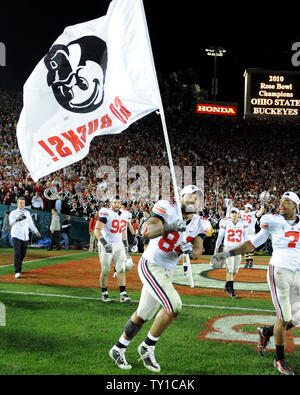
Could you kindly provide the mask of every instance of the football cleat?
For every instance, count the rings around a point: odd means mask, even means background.
[[[160,372],[161,369],[159,364],[157,363],[154,352],[155,351],[155,347],[153,346],[149,346],[144,342],[138,346],[138,352],[141,357],[142,358],[138,359],[143,361],[145,367],[149,370],[153,372]]]
[[[257,349],[261,356],[264,356],[265,354],[266,348],[270,341],[269,338],[266,337],[263,332],[264,328],[265,327],[258,327],[259,341],[258,346],[257,344]]]
[[[131,298],[128,296],[126,292],[122,292],[121,294],[120,292],[120,302],[122,303],[131,302]]]
[[[232,291],[230,293],[230,297],[236,299],[239,297],[234,293],[236,292]]]
[[[108,293],[107,292],[103,292],[101,296],[101,300],[104,302],[110,302],[111,300],[109,297]]]
[[[114,346],[109,352],[109,356],[114,360],[116,364],[120,369],[127,370],[131,369],[132,367],[127,361],[125,355],[126,348],[120,348],[120,349]]]
[[[282,360],[274,360],[274,366],[278,371],[279,372],[286,375],[294,375],[294,373],[293,371],[285,359],[280,359]]]

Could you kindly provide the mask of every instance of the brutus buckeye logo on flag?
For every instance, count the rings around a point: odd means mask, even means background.
[[[72,112],[81,113],[89,113],[100,107],[103,102],[104,96],[104,87],[107,64],[107,47],[105,42],[97,36],[84,36],[65,45],[56,44],[52,46],[50,50],[43,60],[48,70],[47,79],[48,86],[51,86],[55,97],[57,101],[63,108]]]
[[[97,136],[119,134],[138,120],[161,107],[161,101],[144,12],[142,0],[111,0],[106,14],[95,19],[65,27],[61,35],[51,44],[50,48],[36,66],[25,83],[23,88],[24,104],[17,126],[17,135],[18,145],[24,163],[34,181],[83,159],[89,152],[91,142]]]

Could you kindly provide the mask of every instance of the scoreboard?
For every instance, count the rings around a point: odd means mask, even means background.
[[[300,115],[300,72],[290,71],[283,71],[256,69],[249,68],[245,70],[244,76],[245,80],[244,117],[264,117],[273,118],[277,117],[284,118],[295,118],[299,119]]]

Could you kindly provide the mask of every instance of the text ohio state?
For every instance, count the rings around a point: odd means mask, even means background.
[[[53,161],[58,161],[59,157],[63,158],[68,156],[83,149],[87,141],[87,137],[95,133],[100,130],[104,130],[112,127],[114,118],[120,120],[123,124],[127,123],[132,114],[123,104],[118,95],[109,106],[110,112],[99,118],[90,121],[86,124],[77,127],[72,130],[55,135],[43,140],[38,141],[38,144],[51,156]]]

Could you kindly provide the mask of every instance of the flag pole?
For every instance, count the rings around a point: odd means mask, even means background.
[[[173,184],[174,194],[175,199],[178,213],[180,219],[183,219],[181,209],[180,199],[179,196],[177,184],[174,167],[171,151],[168,135],[164,112],[162,105],[159,109],[164,134],[165,142],[167,150],[168,157]],[[189,254],[185,254],[186,260],[188,267],[188,268],[190,283],[191,288],[194,288],[194,284],[191,267]],[[182,235],[183,242],[186,242],[186,236],[184,231]]]
[[[158,81],[152,50],[151,43],[148,30],[144,7],[143,4],[143,0],[140,0],[140,4],[142,9],[142,13],[144,20],[145,33],[147,40],[149,48],[150,60],[152,64],[154,84],[155,84],[157,90],[159,102],[159,112],[161,119],[167,152],[170,167],[170,171],[172,179],[173,184],[174,194],[176,204],[179,218],[182,220],[183,219],[181,210],[181,206],[180,201],[177,184],[174,167],[172,155],[170,146],[165,117],[164,110],[159,87]],[[194,288],[194,284],[191,267],[190,261],[190,257],[187,253],[185,255],[188,268],[190,283],[191,288]],[[183,242],[186,242],[186,236],[184,231],[182,235]]]

